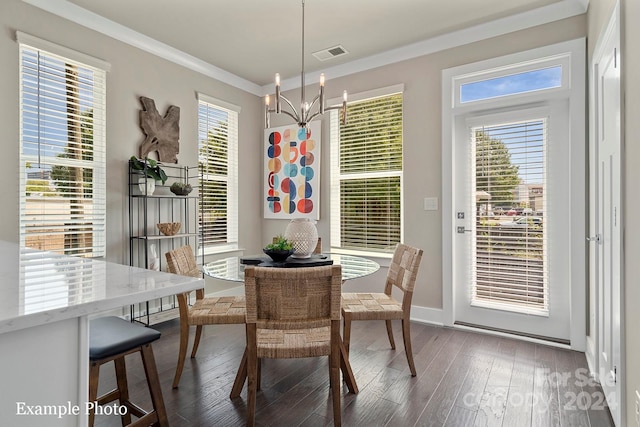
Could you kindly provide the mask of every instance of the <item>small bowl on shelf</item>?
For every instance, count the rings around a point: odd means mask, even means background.
[[[263,252],[267,255],[275,262],[282,262],[286,261],[286,259],[294,253],[294,249],[284,250],[280,250],[263,248]]]
[[[176,234],[177,234],[181,227],[181,222],[169,222],[167,223],[159,223],[158,222],[157,227],[162,234],[166,236],[172,236]]]
[[[181,182],[174,182],[170,187],[170,191],[176,195],[181,196],[185,196],[189,194],[192,190],[192,186],[190,184]]]

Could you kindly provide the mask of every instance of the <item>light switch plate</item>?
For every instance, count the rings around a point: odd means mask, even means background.
[[[426,197],[428,198],[424,198],[424,210],[427,211],[437,211],[438,209],[438,198],[436,197]]]

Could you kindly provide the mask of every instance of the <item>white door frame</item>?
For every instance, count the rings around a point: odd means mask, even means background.
[[[571,222],[570,254],[568,261],[570,265],[571,313],[570,335],[571,349],[584,352],[586,343],[586,284],[585,258],[586,244],[585,237],[586,223],[584,218],[586,183],[584,178],[586,173],[585,143],[586,139],[585,94],[585,38],[581,38],[527,51],[449,69],[443,70],[442,75],[443,94],[442,102],[442,224],[443,324],[453,326],[455,318],[454,303],[454,240],[456,236],[453,192],[457,178],[453,165],[453,141],[456,136],[454,127],[456,115],[468,112],[466,107],[456,108],[456,90],[454,78],[484,69],[488,70],[528,61],[534,58],[541,58],[570,53],[570,80],[568,90],[569,113],[571,130],[571,206],[576,210],[575,220]],[[536,94],[526,94],[528,102],[536,102]],[[499,102],[495,105],[500,108]]]
[[[589,196],[590,200],[589,207],[590,216],[589,233],[592,237],[601,236],[599,212],[599,196],[598,179],[600,160],[598,156],[599,133],[601,129],[601,114],[599,94],[599,82],[601,74],[599,67],[605,56],[610,54],[611,45],[617,45],[617,58],[621,58],[620,45],[620,8],[617,1],[605,30],[604,30],[597,40],[590,66],[589,96],[590,108],[590,138],[589,142],[590,160],[589,180],[590,184]],[[591,373],[598,381],[602,381],[601,375],[600,356],[603,344],[603,338],[600,334],[603,320],[600,316],[600,307],[603,302],[599,266],[601,245],[593,241],[589,247],[589,334],[587,341],[586,357]],[[619,300],[618,323],[620,327],[616,338],[620,346],[619,363],[617,374],[617,381],[615,385],[616,407],[611,413],[616,425],[625,425],[626,411],[626,383],[624,313],[624,289],[622,285],[624,270],[624,248],[620,241],[620,258],[612,261],[620,263],[614,267],[619,269]],[[622,204],[619,204],[619,224],[624,224]],[[620,128],[620,158],[622,158],[623,142],[624,136]],[[619,178],[622,188],[622,162],[620,162]],[[623,102],[620,98],[619,114],[622,118]],[[617,67],[622,68],[619,60]],[[610,241],[610,235],[604,238]],[[621,97],[623,92],[620,86]],[[610,402],[612,407],[615,402]]]

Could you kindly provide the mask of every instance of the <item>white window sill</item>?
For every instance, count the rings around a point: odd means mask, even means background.
[[[370,259],[377,262],[381,267],[388,267],[393,256],[393,253],[386,253],[370,251],[359,250],[347,249],[336,247],[331,247],[330,250],[331,253],[359,256]]]

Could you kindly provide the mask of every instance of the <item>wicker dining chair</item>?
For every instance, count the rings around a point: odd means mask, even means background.
[[[195,358],[201,337],[203,325],[220,324],[243,324],[245,320],[245,296],[204,297],[204,289],[197,289],[196,294],[196,302],[190,307],[188,303],[188,293],[177,294],[180,317],[180,343],[179,356],[173,383],[173,388],[177,388],[184,367],[189,339],[189,326],[196,326],[196,330],[191,357]],[[187,245],[165,253],[169,272],[186,276],[201,277],[202,273],[197,266],[194,254],[191,246]]]
[[[421,260],[423,250],[403,244],[398,244],[396,248],[388,271],[384,293],[342,293],[342,314],[344,321],[343,340],[347,353],[349,349],[351,328],[351,322],[355,320],[385,320],[391,348],[395,350],[395,342],[393,336],[391,320],[401,319],[405,351],[412,376],[417,376],[412,352],[410,332],[410,313],[412,297],[417,274]],[[397,301],[392,295],[392,291],[395,287],[403,293],[402,302]]]
[[[245,270],[245,278],[247,345],[247,372],[248,382],[247,405],[247,426],[254,426],[255,419],[256,394],[259,387],[259,360],[263,358],[301,358],[329,355],[330,381],[333,406],[334,426],[341,426],[340,339],[341,268],[338,264],[328,266],[299,268],[271,268],[248,266]]]

